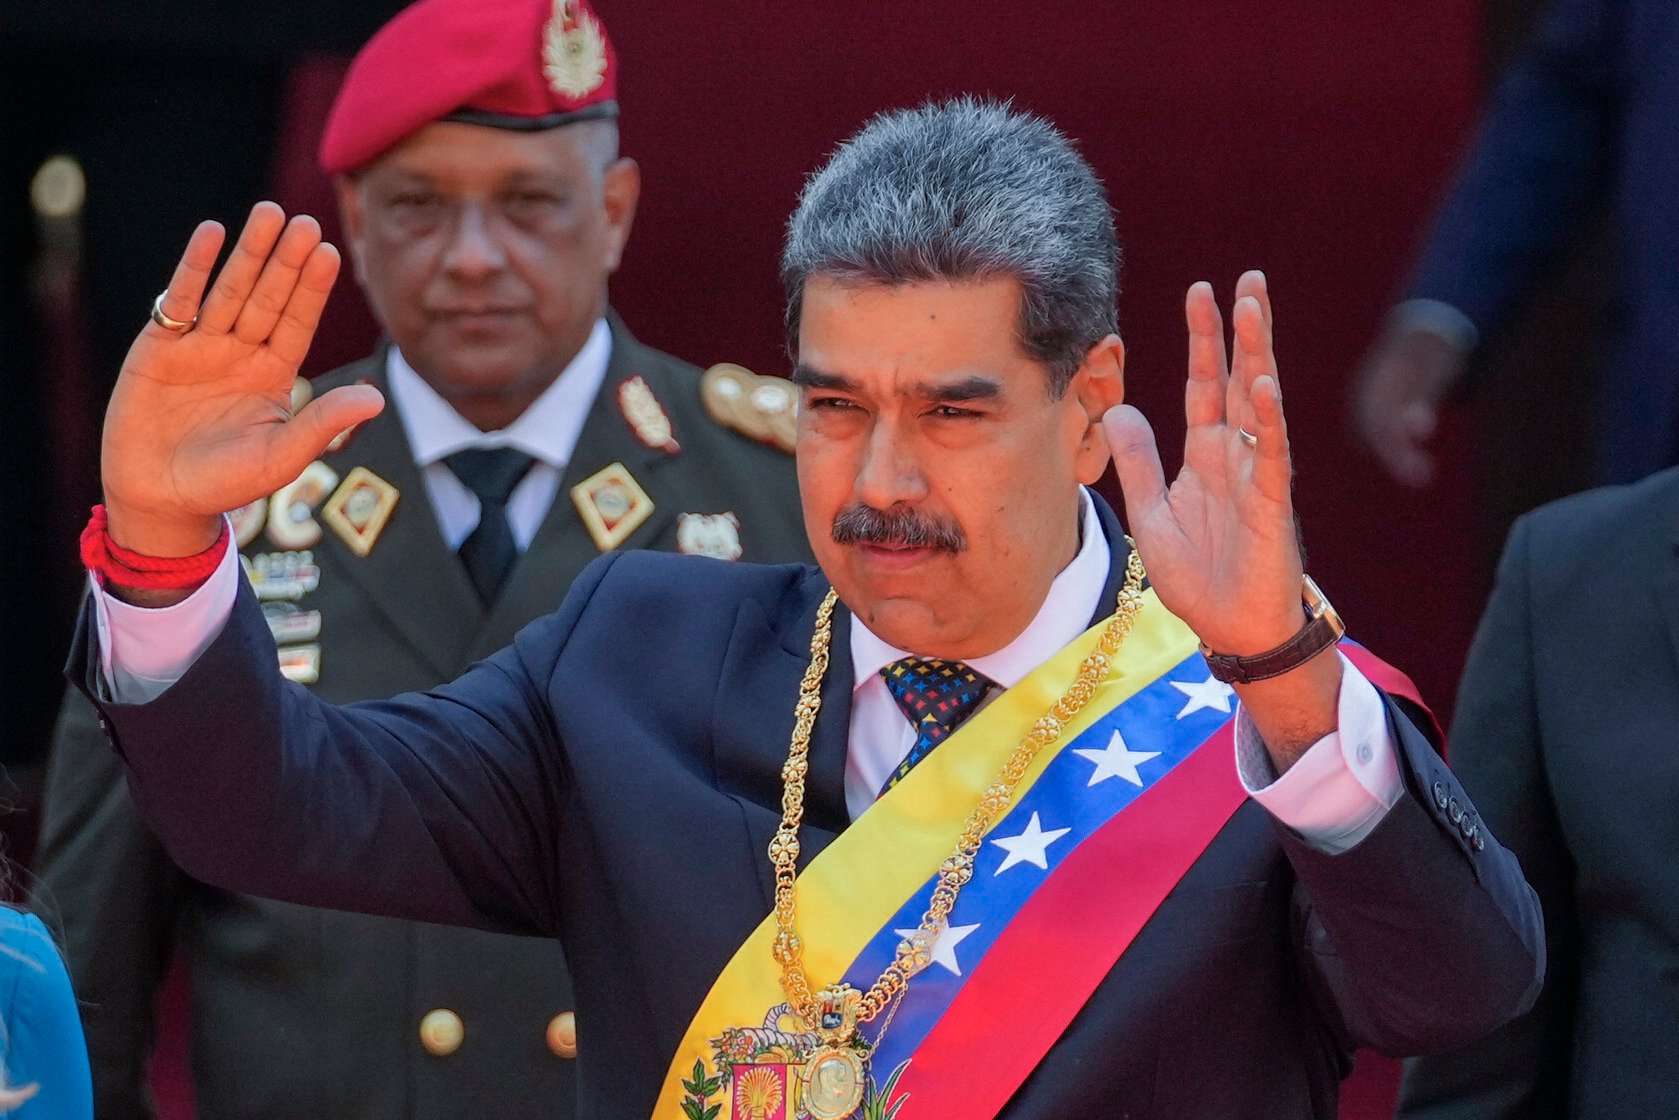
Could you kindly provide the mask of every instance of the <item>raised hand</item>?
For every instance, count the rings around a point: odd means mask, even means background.
[[[225,235],[221,225],[207,221],[194,230],[159,308],[166,319],[196,324],[180,332],[149,321],[129,351],[108,407],[103,437],[102,472],[111,535],[122,546],[153,556],[189,555],[207,548],[218,536],[220,515],[269,494],[293,480],[342,431],[379,413],[383,396],[370,386],[345,386],[322,395],[292,416],[289,395],[339,268],[339,256],[311,217],[286,218],[279,206],[259,202],[212,286],[209,279]]]
[[[1292,638],[1303,628],[1302,563],[1291,498],[1292,468],[1272,341],[1271,307],[1264,276],[1253,270],[1239,278],[1232,314],[1236,352],[1227,369],[1223,324],[1211,286],[1197,282],[1188,291],[1189,366],[1185,405],[1187,429],[1183,468],[1168,487],[1151,427],[1137,410],[1121,404],[1104,418],[1135,544],[1162,604],[1185,622],[1209,649],[1245,657],[1269,651]],[[1287,770],[1312,744],[1335,728],[1341,672],[1339,658],[1322,655],[1279,677],[1236,687],[1279,772]]]
[[[1185,404],[1187,432],[1182,471],[1168,487],[1152,430],[1137,409],[1122,405],[1108,413],[1106,423],[1134,539],[1163,604],[1187,623],[1208,646],[1222,653],[1255,654],[1280,645],[1301,628],[1301,562],[1291,500],[1291,463],[1272,344],[1270,304],[1263,274],[1249,271],[1238,281],[1233,311],[1235,355],[1227,370],[1223,323],[1211,286],[1199,282],[1188,291],[1189,371]],[[1252,447],[1243,437],[1244,431],[1256,439]]]

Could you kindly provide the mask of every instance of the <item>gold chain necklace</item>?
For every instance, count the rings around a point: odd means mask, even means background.
[[[774,868],[777,935],[772,950],[790,1006],[824,1043],[805,1064],[806,1108],[816,1120],[840,1120],[855,1113],[865,1089],[867,1045],[857,1036],[857,1024],[872,1020],[904,991],[912,977],[931,963],[933,946],[946,924],[959,892],[972,876],[974,858],[990,828],[1006,811],[1028,767],[1040,751],[1057,740],[1066,726],[1093,698],[1142,608],[1143,565],[1132,545],[1116,607],[1098,639],[1097,648],[1083,660],[1074,682],[1020,742],[967,820],[953,853],[941,865],[937,884],[918,928],[899,943],[894,959],[866,993],[842,982],[814,992],[802,963],[802,943],[795,929],[795,887],[810,738],[821,703],[820,688],[828,668],[836,593],[830,589],[818,609],[809,663],[801,682],[787,761],[783,768],[783,817],[767,851]]]

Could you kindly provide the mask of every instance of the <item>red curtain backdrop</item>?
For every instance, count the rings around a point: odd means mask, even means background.
[[[961,92],[995,95],[1051,117],[1076,140],[1108,186],[1125,250],[1121,320],[1128,351],[1128,395],[1153,421],[1170,466],[1179,456],[1185,351],[1181,307],[1187,284],[1204,277],[1226,294],[1243,268],[1263,267],[1272,281],[1283,383],[1311,569],[1348,621],[1353,635],[1409,671],[1441,714],[1450,713],[1457,675],[1484,595],[1471,553],[1472,495],[1463,430],[1444,432],[1443,487],[1418,495],[1389,484],[1353,447],[1346,432],[1346,378],[1377,326],[1465,138],[1477,89],[1477,13],[1468,0],[1422,0],[1405,8],[1299,0],[1252,6],[1205,0],[1155,4],[918,2],[797,5],[711,0],[653,4],[596,0],[620,53],[624,150],[643,166],[644,198],[612,302],[642,340],[703,365],[729,359],[772,374],[786,372],[776,265],[781,232],[804,176],[874,111]],[[301,71],[276,187],[284,203],[327,216],[331,196],[313,168],[313,146],[341,66],[328,62]],[[315,372],[366,353],[374,328],[347,280],[310,364]],[[1388,1114],[1394,1067],[1362,1058],[1343,1112],[1360,1120]],[[187,1115],[178,1059],[168,1061],[160,1084],[176,1117]]]

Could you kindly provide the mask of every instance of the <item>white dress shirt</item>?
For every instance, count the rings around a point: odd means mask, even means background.
[[[387,353],[387,380],[392,402],[419,467],[444,540],[451,550],[457,550],[477,525],[480,514],[479,498],[442,462],[446,456],[468,448],[516,448],[536,460],[509,497],[507,514],[517,548],[523,553],[548,514],[591,407],[603,384],[611,352],[611,334],[605,319],[597,321],[583,347],[556,380],[506,429],[485,433],[466,420],[414,371],[394,345]]]
[[[1374,829],[1403,792],[1395,744],[1376,688],[1344,658],[1337,728],[1315,744],[1279,779],[1256,731],[1239,707],[1235,739],[1235,763],[1246,791],[1282,822],[1325,851],[1335,855],[1354,846]],[[240,573],[236,551],[230,548],[212,577],[183,602],[167,608],[139,608],[120,602],[91,581],[104,682],[110,700],[128,704],[145,703],[177,681],[218,635],[232,609]],[[850,639],[855,682],[845,781],[848,810],[854,818],[867,808],[889,774],[907,754],[915,739],[914,729],[893,700],[879,671],[885,664],[908,655],[875,636],[852,615]],[[1086,629],[1097,608],[1106,581],[1110,552],[1089,495],[1084,493],[1081,550],[1055,580],[1046,601],[1028,628],[1009,646],[970,664],[1004,687],[1011,687]]]
[[[1397,756],[1377,689],[1344,658],[1337,730],[1318,742],[1279,780],[1262,741],[1243,711],[1236,726],[1236,764],[1244,787],[1274,815],[1323,850],[1335,854],[1349,849],[1371,832],[1403,792]],[[1082,542],[1073,560],[1058,574],[1041,609],[1025,631],[1002,650],[966,663],[998,684],[984,703],[1016,684],[1088,628],[1099,607],[1110,565],[1110,551],[1088,492],[1082,492]],[[895,702],[879,670],[911,653],[886,644],[852,614],[849,634],[855,685],[845,781],[847,806],[853,820],[872,803],[885,781],[908,754],[916,738],[915,729]]]

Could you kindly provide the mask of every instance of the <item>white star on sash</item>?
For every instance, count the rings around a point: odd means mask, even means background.
[[[1198,683],[1174,681],[1167,682],[1189,699],[1175,718],[1180,720],[1193,713],[1202,710],[1215,710],[1227,714],[1231,712],[1231,699],[1235,693],[1231,686],[1209,675],[1207,681]]]
[[[1007,855],[995,873],[997,875],[1020,863],[1030,863],[1047,871],[1047,849],[1050,844],[1068,834],[1072,830],[1065,828],[1046,831],[1041,828],[1039,813],[1033,812],[1025,830],[1016,836],[994,838],[991,843],[1004,849]]]
[[[964,926],[947,926],[934,942],[932,949],[932,961],[946,968],[953,974],[958,976],[962,975],[955,951],[957,946],[979,927],[978,923]],[[910,929],[897,929],[893,932],[901,938],[907,938],[915,934],[918,930]]]
[[[1093,786],[1111,777],[1121,777],[1140,788],[1143,783],[1138,771],[1139,764],[1158,757],[1160,752],[1135,752],[1128,749],[1119,732],[1115,731],[1108,746],[1103,749],[1076,749],[1074,753],[1096,764],[1095,769],[1086,786]]]

